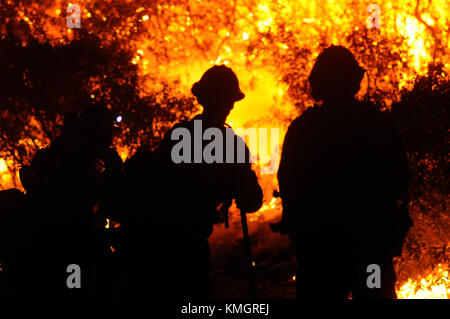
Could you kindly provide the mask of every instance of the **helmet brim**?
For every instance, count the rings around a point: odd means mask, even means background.
[[[235,96],[235,102],[239,101],[245,98],[245,94],[241,91],[240,91],[236,93]]]

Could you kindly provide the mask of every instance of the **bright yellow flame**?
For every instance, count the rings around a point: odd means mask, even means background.
[[[416,280],[410,279],[397,290],[397,294],[399,299],[450,299],[450,286],[449,271],[444,269],[441,265],[437,265],[439,266],[437,270],[423,277]]]
[[[397,25],[400,33],[407,38],[407,42],[410,47],[409,54],[409,59],[405,59],[404,62],[410,60],[415,70],[422,73],[426,70],[427,63],[431,61],[431,57],[427,49],[425,44],[426,38],[425,26],[419,23],[419,21],[415,18],[406,14],[399,14],[397,18]]]
[[[4,159],[2,157],[0,160],[0,173],[4,173],[7,172],[8,168]]]

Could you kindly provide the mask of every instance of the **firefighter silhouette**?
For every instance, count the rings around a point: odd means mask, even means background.
[[[34,156],[29,166],[24,166],[20,171],[21,181],[26,191],[27,203],[26,207],[28,218],[23,224],[32,225],[30,232],[21,239],[24,258],[15,270],[13,278],[17,283],[18,296],[30,298],[87,298],[96,296],[99,273],[94,272],[106,252],[101,223],[95,213],[98,209],[99,202],[111,196],[107,193],[113,176],[119,176],[122,168],[122,161],[116,151],[110,147],[114,124],[114,117],[106,107],[95,105],[86,108],[79,116],[68,116],[59,136],[54,139],[49,147],[39,150]],[[81,269],[81,289],[68,289],[66,281],[68,276],[67,267],[72,264],[78,264]]]
[[[373,105],[357,101],[355,97],[365,72],[359,65],[350,51],[341,46],[331,46],[323,51],[318,57],[309,76],[312,96],[321,104],[308,109],[299,117],[292,122],[285,137],[278,177],[283,206],[282,228],[289,235],[297,256],[298,268],[296,278],[298,298],[346,298],[351,291],[353,298],[395,298],[395,275],[391,257],[400,254],[402,243],[410,221],[406,210],[399,208],[398,202],[406,192],[409,179],[409,170],[407,160],[401,144],[400,134],[388,115],[381,112]],[[381,288],[369,288],[366,282],[369,274],[366,267],[375,263],[381,267]]]
[[[130,285],[130,291],[136,296],[156,296],[162,298],[207,298],[211,296],[209,272],[210,255],[208,239],[213,230],[213,225],[218,222],[218,207],[230,204],[234,198],[238,207],[246,212],[254,212],[262,205],[262,190],[258,184],[256,174],[251,168],[249,157],[249,149],[245,146],[245,161],[241,163],[225,163],[226,152],[224,148],[222,161],[208,163],[204,162],[194,163],[194,157],[202,155],[207,142],[203,141],[197,150],[192,139],[189,152],[191,156],[189,161],[178,163],[172,156],[172,150],[178,141],[172,139],[172,133],[179,129],[185,129],[193,140],[195,127],[201,122],[201,137],[208,128],[218,128],[225,138],[227,126],[225,122],[236,101],[242,100],[244,96],[239,87],[238,79],[233,71],[225,66],[214,66],[205,72],[200,81],[193,85],[192,92],[203,107],[203,112],[190,120],[178,123],[166,133],[164,138],[156,150],[139,152],[125,164],[125,176],[131,192],[139,194],[132,201],[139,207],[146,207],[144,212],[142,208],[131,211],[140,212],[130,223],[133,229],[128,246],[134,250],[129,258],[131,268],[127,275]],[[234,148],[234,155],[236,160],[238,150]],[[233,138],[236,142],[238,137],[233,133]]]

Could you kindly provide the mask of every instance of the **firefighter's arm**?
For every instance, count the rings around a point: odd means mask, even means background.
[[[235,192],[236,192],[235,197],[237,207],[242,211],[249,213],[257,211],[261,207],[263,198],[263,193],[258,181],[257,177],[255,173],[251,168],[251,156],[250,151],[243,140],[237,137],[239,143],[244,143],[245,147],[245,162],[241,163],[235,164],[234,176]]]
[[[405,195],[406,191],[407,191],[411,175],[408,159],[403,146],[401,134],[394,122],[390,117],[386,117],[385,130],[386,128],[385,146],[384,175],[386,188],[384,190],[389,198],[394,201]]]
[[[395,187],[396,195],[399,197],[404,196],[408,188],[411,177],[411,173],[406,153],[403,146],[401,134],[398,128],[397,128],[392,121],[391,127],[392,133],[392,137],[391,141],[393,144],[393,157],[394,162],[393,175],[396,180]]]
[[[236,190],[236,204],[239,209],[248,213],[254,212],[258,210],[262,205],[263,193],[261,188],[258,182],[255,172],[249,167],[243,170],[242,169],[239,177],[237,181]]]
[[[285,194],[290,192],[288,191],[294,186],[295,191],[299,189],[303,181],[303,176],[308,174],[309,151],[306,144],[309,137],[304,131],[304,122],[302,117],[299,117],[292,122],[288,129],[284,139],[279,169],[277,174],[280,190],[280,194],[283,200],[286,198]]]
[[[277,175],[280,191],[280,196],[283,202],[283,220],[287,217],[288,198],[300,199],[294,193],[299,193],[298,190],[303,180],[298,176],[303,174],[301,173],[303,166],[301,162],[308,154],[298,149],[301,148],[301,140],[298,135],[298,132],[301,128],[301,122],[298,117],[297,119],[293,121],[289,127],[284,139],[279,169]],[[299,152],[303,154],[302,158],[298,157]]]
[[[308,217],[301,208],[308,199],[308,177],[311,173],[309,163],[311,162],[309,144],[310,135],[307,131],[308,125],[304,118],[306,111],[305,114],[295,119],[289,127],[284,139],[279,169],[277,175],[280,192],[279,193],[282,200],[283,209],[282,214],[282,222],[281,227],[283,231],[291,232],[288,228],[297,227],[299,219],[304,221],[304,225],[309,224],[305,222]]]

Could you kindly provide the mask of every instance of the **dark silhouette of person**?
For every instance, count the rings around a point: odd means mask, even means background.
[[[19,266],[25,258],[25,252],[28,236],[30,229],[30,223],[26,221],[28,217],[26,208],[27,202],[25,194],[18,189],[14,188],[0,191],[0,203],[1,207],[0,214],[0,299],[14,299],[21,295],[18,288],[21,279],[18,275]]]
[[[23,296],[35,298],[82,298],[95,297],[97,273],[95,269],[106,252],[106,247],[102,232],[102,224],[97,213],[101,202],[106,196],[107,184],[110,177],[120,173],[122,162],[119,155],[111,146],[114,123],[113,113],[104,106],[94,105],[86,108],[80,115],[67,118],[60,134],[47,148],[39,150],[33,158],[29,167],[20,171],[25,181],[24,186],[30,199],[33,221],[35,225],[29,249],[30,271],[24,277]],[[66,271],[70,264],[77,264],[81,270],[81,288],[68,288],[66,281],[71,273]]]
[[[213,231],[213,225],[218,222],[218,212],[223,205],[228,205],[235,199],[238,208],[249,213],[258,210],[262,203],[262,192],[255,173],[251,168],[249,150],[243,141],[224,123],[236,101],[242,100],[244,96],[240,89],[238,80],[234,72],[226,66],[214,66],[205,72],[200,81],[193,85],[192,92],[203,107],[203,112],[192,119],[178,123],[166,133],[158,148],[152,152],[146,151],[138,152],[125,166],[126,175],[141,176],[138,183],[147,195],[138,195],[147,199],[147,203],[137,200],[132,201],[145,205],[145,209],[131,209],[141,213],[132,221],[134,238],[130,239],[129,247],[133,247],[135,251],[129,258],[132,266],[127,277],[135,297],[155,296],[159,298],[211,298],[209,237]],[[210,141],[202,138],[206,130],[216,128],[223,135],[223,148],[214,152],[222,152],[217,161],[207,162],[203,157],[203,152]],[[179,163],[173,158],[172,153],[179,140],[173,139],[173,133],[180,130],[189,133],[189,147],[183,151],[189,154],[189,160]],[[243,147],[245,160],[238,164],[238,144]],[[227,128],[233,145],[229,148],[224,147]],[[226,161],[227,151],[233,151],[233,161]],[[195,162],[195,157],[203,158],[200,162]],[[200,135],[200,144],[194,139]],[[199,122],[202,127],[198,129]]]
[[[398,202],[406,191],[409,179],[409,169],[406,156],[402,147],[400,134],[390,117],[371,104],[357,101],[355,97],[365,72],[358,64],[351,52],[342,46],[330,46],[319,55],[308,78],[314,99],[322,103],[308,109],[299,117],[292,122],[285,137],[278,175],[280,191],[283,203],[282,227],[289,235],[296,254],[298,265],[296,280],[298,298],[347,298],[351,291],[353,298],[396,298],[395,287],[395,274],[392,261],[393,255],[399,255],[406,230],[400,221],[409,218],[406,211],[406,216],[399,217]],[[368,277],[375,271],[366,268],[373,263],[381,267],[381,288],[370,288],[376,279],[369,279],[372,284],[367,285]]]

